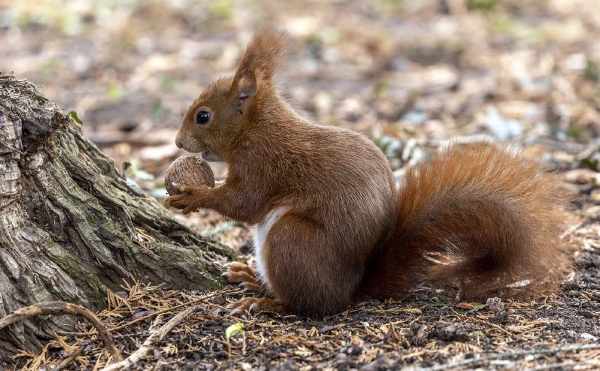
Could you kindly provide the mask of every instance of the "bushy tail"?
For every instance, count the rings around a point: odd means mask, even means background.
[[[462,145],[456,144],[446,148],[429,160],[409,170],[398,195],[399,199],[397,227],[377,260],[369,270],[361,288],[362,295],[381,298],[397,296],[420,284],[458,287],[463,295],[472,299],[505,294],[525,296],[555,289],[572,264],[565,242],[559,237],[567,230],[569,195],[561,187],[557,175],[547,173],[534,161],[505,146],[486,143],[471,143]]]

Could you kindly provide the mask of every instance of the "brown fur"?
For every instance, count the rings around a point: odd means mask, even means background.
[[[361,290],[364,295],[380,297],[394,296],[401,292],[422,283],[459,287],[467,298],[482,298],[494,294],[527,295],[554,290],[572,264],[561,237],[568,219],[565,209],[569,196],[560,186],[558,176],[546,173],[537,163],[505,146],[486,143],[472,143],[465,145],[454,145],[445,149],[429,160],[409,170],[399,194],[397,227],[379,258],[367,275]]]
[[[563,209],[565,200],[554,177],[543,173],[532,161],[513,155],[505,148],[497,145],[473,144],[465,148],[454,146],[408,172],[405,185],[398,194],[391,170],[383,154],[370,140],[350,130],[313,124],[297,116],[273,87],[273,74],[283,58],[284,36],[266,29],[259,32],[250,43],[233,78],[221,79],[206,89],[188,110],[176,141],[179,146],[193,152],[209,152],[230,164],[225,184],[213,189],[182,187],[184,194],[169,197],[172,204],[187,213],[202,208],[211,208],[231,218],[250,223],[260,223],[273,209],[284,210],[280,219],[273,224],[265,240],[260,258],[265,264],[264,284],[286,310],[303,315],[323,315],[343,310],[361,296],[384,297],[396,296],[419,283],[456,283],[469,295],[479,296],[523,279],[533,280],[540,287],[554,287],[568,264],[561,252],[558,236],[564,228]],[[211,111],[212,117],[208,124],[195,124],[195,116],[199,110]]]

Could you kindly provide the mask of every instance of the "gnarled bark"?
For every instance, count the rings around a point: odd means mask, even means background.
[[[123,279],[137,278],[145,282],[166,283],[175,288],[201,290],[215,289],[224,285],[213,262],[232,254],[228,249],[204,240],[176,221],[164,207],[141,191],[137,186],[120,175],[112,160],[103,155],[96,146],[83,136],[79,127],[67,114],[43,97],[30,82],[16,80],[12,75],[0,74],[0,318],[16,309],[41,301],[60,300],[79,304],[91,309],[102,308],[107,289],[117,290]],[[34,349],[40,346],[39,337],[47,337],[53,328],[70,326],[72,319],[55,317],[42,321],[31,319],[10,326],[0,332],[0,355],[6,355],[18,349]]]

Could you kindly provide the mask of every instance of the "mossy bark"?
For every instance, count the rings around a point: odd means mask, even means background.
[[[104,155],[82,135],[80,128],[67,114],[43,97],[30,82],[16,80],[12,75],[0,74],[0,318],[23,306],[43,301],[61,300],[82,305],[90,309],[103,308],[107,290],[118,290],[124,279],[136,278],[143,282],[166,283],[171,287],[180,289],[209,290],[224,286],[214,260],[232,258],[231,250],[204,240],[176,221],[162,205],[142,192],[135,184],[120,175],[113,161]],[[10,354],[18,349],[34,350],[41,345],[39,340],[51,334],[51,330],[71,326],[70,319],[60,317],[25,321],[0,331],[0,355]]]

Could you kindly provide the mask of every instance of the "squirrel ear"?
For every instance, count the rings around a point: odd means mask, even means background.
[[[271,29],[267,27],[260,30],[249,43],[240,62],[234,78],[234,84],[240,85],[241,80],[246,71],[252,72],[257,87],[263,83],[269,83],[277,69],[284,59],[286,43],[286,34],[283,32],[275,32]]]
[[[239,100],[243,100],[247,98],[252,97],[256,94],[257,89],[257,85],[256,78],[253,72],[249,70],[245,70],[240,73],[237,82],[237,97]]]

